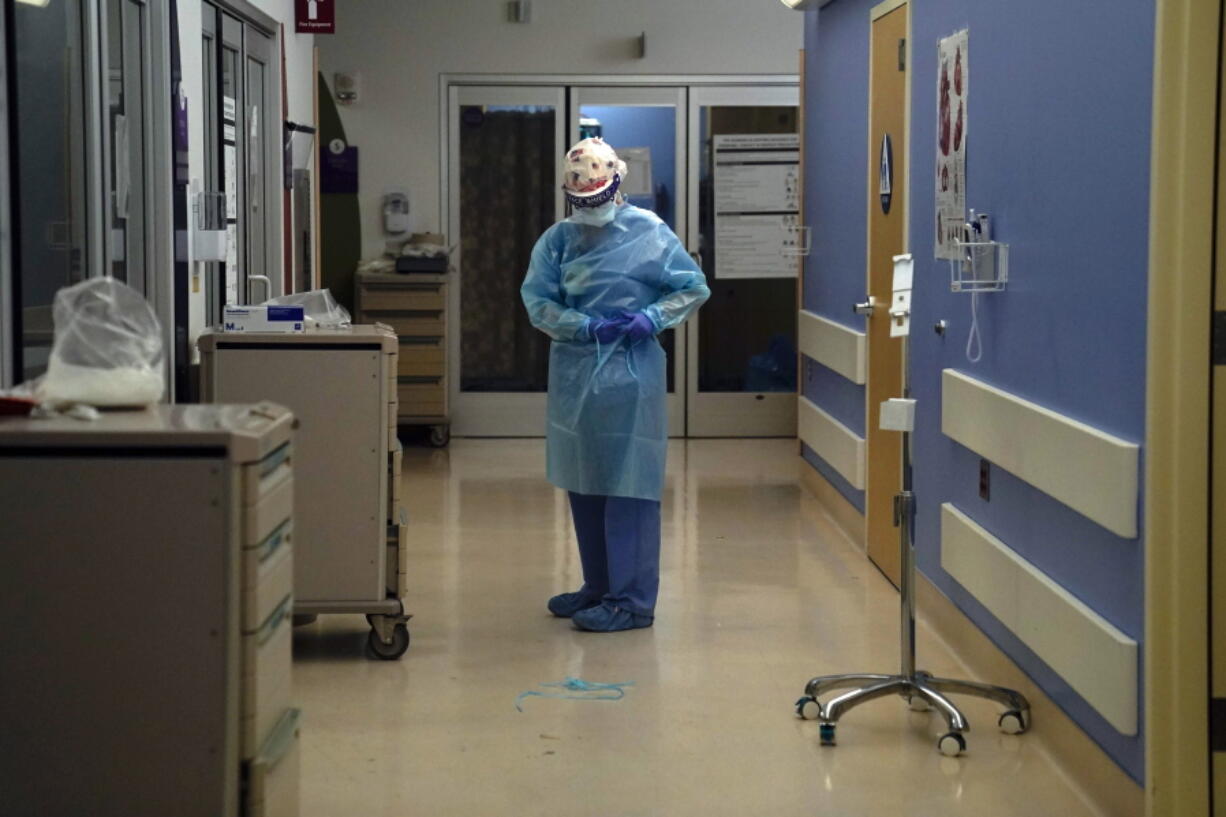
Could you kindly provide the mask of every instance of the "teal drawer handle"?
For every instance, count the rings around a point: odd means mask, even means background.
[[[292,606],[293,594],[287,596],[269,616],[260,627],[257,633],[257,645],[261,647],[269,641],[277,630],[280,624],[289,617],[289,612]]]
[[[288,753],[293,744],[300,726],[301,710],[296,708],[286,710],[259,750],[257,761],[265,766],[267,771],[272,771],[277,765]]]
[[[283,444],[264,458],[260,464],[260,478],[262,479],[270,474],[289,459],[290,451],[290,443]]]
[[[292,519],[286,519],[265,538],[258,546],[258,562],[263,563],[275,553],[283,543],[289,541],[289,530],[291,526]]]

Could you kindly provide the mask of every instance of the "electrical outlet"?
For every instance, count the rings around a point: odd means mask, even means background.
[[[979,470],[979,495],[982,500],[986,501],[990,501],[990,463],[985,459],[981,458]]]

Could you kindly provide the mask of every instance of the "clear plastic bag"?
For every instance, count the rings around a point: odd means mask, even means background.
[[[303,306],[307,327],[329,329],[340,329],[349,327],[351,323],[350,313],[334,299],[329,289],[315,290],[285,295],[265,301],[263,305],[283,306]]]
[[[40,402],[54,407],[76,404],[103,407],[144,407],[161,401],[164,391],[162,327],[154,311],[139,293],[114,278],[95,278],[60,290],[55,297],[53,311],[55,333],[47,372],[35,389]]]

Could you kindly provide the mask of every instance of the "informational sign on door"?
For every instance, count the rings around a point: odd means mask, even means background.
[[[797,134],[715,135],[714,143],[715,277],[720,279],[796,277],[798,268],[796,253],[800,240],[799,138]]]
[[[938,48],[937,95],[938,107],[935,195],[936,223],[935,258],[940,259],[957,259],[961,254],[955,243],[965,240],[966,206],[966,154],[968,117],[967,100],[969,85],[968,54],[968,31],[965,29],[939,41]]]

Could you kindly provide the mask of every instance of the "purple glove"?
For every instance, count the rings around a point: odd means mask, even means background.
[[[622,316],[612,319],[601,319],[593,320],[590,325],[590,331],[593,338],[601,344],[610,344],[616,341],[625,333],[629,322],[626,317]]]
[[[656,327],[653,321],[645,313],[639,312],[632,315],[627,315],[628,321],[625,331],[631,342],[632,343],[637,343],[648,338],[653,337],[656,333]]]

